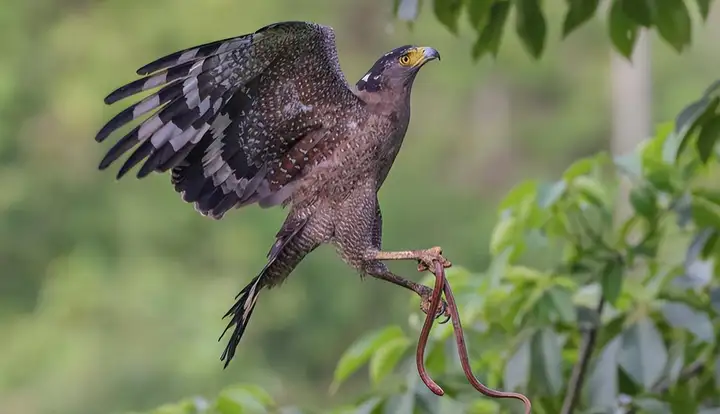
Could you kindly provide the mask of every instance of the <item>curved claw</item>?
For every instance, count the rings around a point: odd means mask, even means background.
[[[446,313],[446,317],[444,321],[438,322],[440,324],[445,324],[451,320],[451,315],[447,314]]]
[[[451,316],[449,312],[449,307],[446,301],[445,301],[441,299],[440,304],[436,313],[435,320],[439,319],[440,317],[444,315],[445,316],[445,320],[441,322],[438,323],[440,324],[444,324],[448,322],[451,318]]]

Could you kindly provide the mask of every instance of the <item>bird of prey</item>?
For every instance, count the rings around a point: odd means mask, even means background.
[[[421,309],[427,313],[432,289],[393,274],[382,261],[393,260],[417,260],[421,269],[430,267],[436,259],[449,266],[439,248],[404,251],[381,251],[382,217],[376,194],[385,180],[403,142],[410,119],[410,92],[418,71],[427,62],[441,57],[432,47],[401,46],[381,56],[355,85],[349,84],[340,69],[332,27],[308,22],[280,22],[260,28],[256,32],[191,47],[159,58],[136,71],[144,77],[119,88],[104,98],[107,105],[144,91],[161,88],[113,117],[95,136],[99,143],[120,127],[151,113],[109,150],[98,167],[103,170],[128,151],[135,148],[118,171],[117,179],[139,164],[138,179],[154,172],[171,172],[171,182],[177,192],[201,214],[219,220],[229,210],[257,203],[262,208],[280,205],[290,208],[269,252],[266,266],[242,289],[226,316],[231,319],[222,336],[232,327],[232,334],[220,359],[228,365],[245,330],[261,291],[280,284],[309,252],[325,242],[335,246],[343,260],[364,275],[368,275],[406,288],[421,296]],[[448,311],[445,302],[435,318]]]

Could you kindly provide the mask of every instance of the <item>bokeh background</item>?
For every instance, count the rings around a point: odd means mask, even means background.
[[[392,0],[152,0],[0,0],[0,412],[7,414],[80,414],[142,410],[189,395],[213,394],[227,383],[254,382],[268,389],[280,402],[322,407],[346,400],[365,389],[365,377],[358,377],[334,396],[327,393],[334,365],[343,350],[365,330],[404,319],[417,299],[397,287],[372,280],[362,281],[325,246],[306,259],[283,286],[263,294],[233,364],[223,371],[219,359],[224,344],[215,341],[225,324],[220,319],[241,287],[259,271],[285,211],[253,207],[234,211],[218,222],[200,216],[173,191],[167,175],[114,180],[114,171],[98,172],[96,165],[111,143],[96,144],[94,134],[120,107],[106,107],[101,99],[114,88],[134,78],[135,69],[161,55],[192,45],[249,32],[277,20],[311,20],[334,26],[342,67],[351,82],[361,77],[377,57],[393,47],[410,43],[435,46],[444,60],[424,68],[414,87],[412,121],[404,147],[380,195],[384,216],[384,247],[399,249],[442,245],[448,258],[476,271],[486,268],[488,233],[496,217],[495,202],[513,183],[530,176],[551,178],[576,158],[608,148],[612,132],[610,49],[604,21],[597,18],[564,41],[559,42],[564,0],[549,0],[551,29],[547,52],[539,62],[529,58],[511,30],[506,31],[499,58],[473,63],[469,53],[475,39],[464,25],[458,37],[437,23],[428,4],[412,27],[392,18]],[[655,38],[651,39],[653,121],[669,119],[717,78],[720,16],[717,9],[706,24],[696,26],[692,48],[680,56]],[[412,264],[392,264],[395,269],[415,278]]]

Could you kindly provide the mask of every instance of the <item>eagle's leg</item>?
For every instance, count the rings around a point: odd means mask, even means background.
[[[442,256],[442,249],[436,246],[428,249],[420,250],[396,251],[379,251],[374,254],[374,259],[379,260],[416,260],[419,262],[418,269],[420,271],[428,270],[433,268],[433,262],[438,261],[446,268],[450,267],[451,263]]]
[[[336,228],[336,241],[345,260],[364,274],[403,287],[416,293],[421,298],[421,309],[427,314],[430,307],[430,299],[434,289],[412,281],[392,273],[382,260],[419,260],[421,264],[419,268],[425,264],[431,268],[433,260],[439,260],[446,268],[451,264],[441,256],[440,248],[424,250],[397,252],[382,251],[382,215],[373,184],[369,189],[359,188],[357,193],[348,198],[347,210],[343,211],[344,220],[340,220]],[[442,315],[449,316],[447,303],[443,300],[440,309],[435,317]]]
[[[429,287],[412,281],[397,275],[390,271],[385,264],[377,259],[372,259],[364,262],[362,267],[365,274],[381,280],[383,280],[408,289],[416,293],[421,299],[421,309],[426,315],[429,311],[431,298],[433,289]],[[436,319],[442,315],[449,319],[449,307],[443,299],[435,317]],[[379,253],[387,253],[385,252],[376,252]]]

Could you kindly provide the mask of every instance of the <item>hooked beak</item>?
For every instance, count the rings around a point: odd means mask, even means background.
[[[431,47],[421,47],[418,49],[422,50],[423,55],[422,64],[435,59],[440,60],[440,56],[439,52],[435,49]]]

